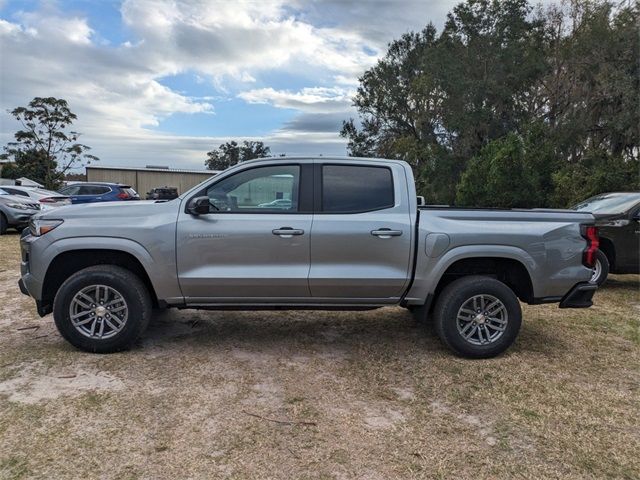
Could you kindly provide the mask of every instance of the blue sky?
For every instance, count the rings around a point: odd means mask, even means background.
[[[18,126],[5,111],[26,103],[35,96],[54,96],[67,99],[78,118],[74,128],[83,134],[82,139],[106,165],[143,165],[151,163],[186,168],[202,168],[207,151],[228,140],[263,140],[277,154],[346,154],[345,141],[337,135],[342,121],[356,115],[351,104],[359,76],[385,53],[387,43],[407,31],[419,29],[432,20],[439,28],[455,2],[420,0],[236,0],[0,0],[0,141],[7,143]]]

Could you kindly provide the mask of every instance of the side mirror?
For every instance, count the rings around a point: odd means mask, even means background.
[[[190,200],[187,207],[186,211],[192,215],[197,215],[208,214],[210,211],[210,202],[208,196],[202,196],[200,197],[196,197]]]

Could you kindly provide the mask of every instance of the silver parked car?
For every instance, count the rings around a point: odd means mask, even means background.
[[[0,188],[0,235],[5,234],[8,228],[14,228],[20,231],[26,226],[33,215],[40,212],[40,203],[21,196],[12,195]]]
[[[61,195],[59,193],[41,188],[12,185],[10,186],[2,186],[1,188],[9,194],[29,198],[40,203],[41,209],[43,211],[63,206],[71,205],[71,201],[70,197]]]
[[[599,242],[593,214],[568,210],[489,210],[418,206],[412,169],[405,161],[351,158],[285,158],[248,160],[226,170],[170,202],[111,202],[67,207],[35,216],[21,239],[22,257],[20,289],[35,299],[40,316],[52,312],[60,334],[76,347],[93,352],[111,352],[129,348],[144,331],[155,307],[210,309],[368,309],[397,305],[410,309],[419,320],[433,316],[434,327],[444,344],[460,355],[477,358],[493,357],[506,350],[516,339],[523,319],[519,300],[527,304],[556,303],[562,308],[589,308],[597,286],[589,282]],[[273,203],[284,198],[292,199],[288,210]]]

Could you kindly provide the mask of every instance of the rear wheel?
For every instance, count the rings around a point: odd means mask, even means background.
[[[509,287],[496,279],[480,276],[469,276],[453,281],[440,293],[435,309],[435,329],[442,342],[456,353],[466,358],[490,358],[498,355],[510,347],[517,337],[521,324],[521,309],[517,297]]]
[[[109,353],[129,349],[146,328],[150,320],[152,305],[148,291],[142,281],[134,273],[120,267],[109,265],[101,265],[86,268],[74,274],[65,281],[56,294],[53,310],[55,323],[61,335],[74,346],[83,350],[96,353]]]
[[[590,282],[601,286],[605,283],[609,273],[610,265],[607,256],[599,249],[596,254],[596,258],[592,272],[592,276]]]

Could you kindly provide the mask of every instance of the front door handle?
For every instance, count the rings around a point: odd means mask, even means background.
[[[371,235],[373,235],[383,239],[390,238],[396,236],[401,236],[403,231],[399,230],[392,230],[388,228],[382,228],[380,229],[371,231]]]
[[[282,238],[290,238],[295,235],[302,235],[304,234],[304,230],[300,229],[295,229],[291,227],[280,227],[282,228],[272,230],[272,233],[281,237]]]

